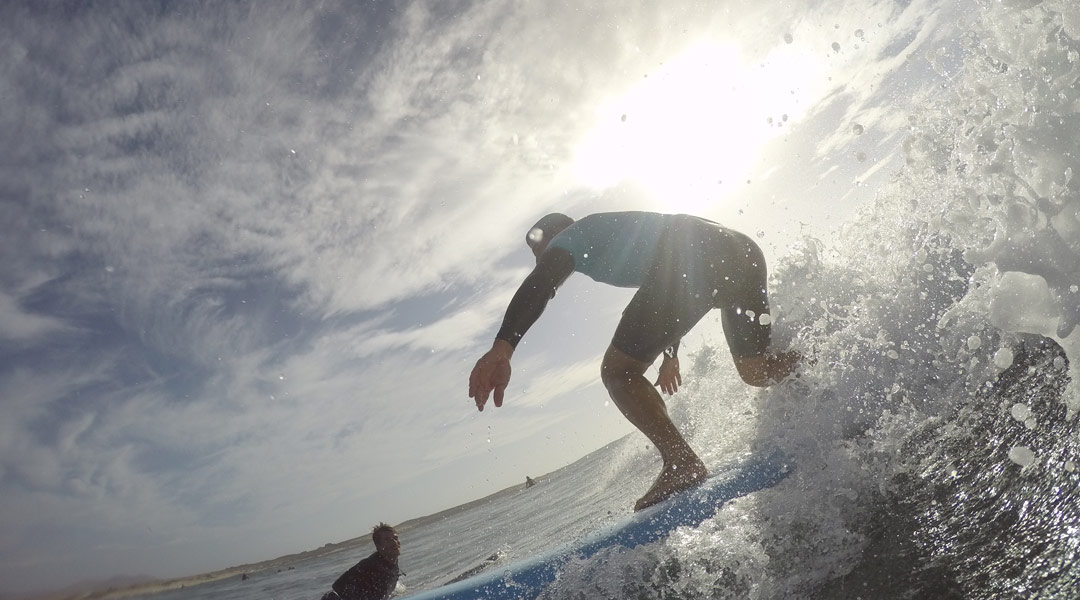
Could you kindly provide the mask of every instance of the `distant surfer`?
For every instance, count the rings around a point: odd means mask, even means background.
[[[401,574],[398,564],[401,547],[396,530],[392,526],[381,523],[373,529],[372,538],[376,551],[349,569],[334,582],[331,591],[323,595],[322,600],[387,600],[396,588],[398,579]]]
[[[536,482],[529,476],[526,476],[525,487],[526,489],[530,488],[535,485]]]
[[[627,419],[648,437],[661,453],[663,467],[652,487],[636,502],[635,511],[651,506],[707,477],[706,467],[669,418],[663,398],[654,386],[671,395],[682,384],[677,351],[681,339],[710,309],[719,308],[724,331],[738,373],[747,384],[762,387],[783,380],[794,370],[800,355],[770,348],[770,316],[766,289],[767,269],[762,251],[748,236],[696,216],[635,212],[596,213],[576,221],[560,213],[547,214],[530,229],[525,239],[536,259],[536,266],[513,295],[491,349],[478,360],[470,375],[469,394],[481,412],[492,393],[496,408],[501,406],[511,374],[510,360],[520,339],[542,313],[558,287],[576,270],[601,283],[638,289],[624,312],[602,361],[601,378],[611,397]],[[656,383],[651,385],[643,374],[660,354],[663,358]]]

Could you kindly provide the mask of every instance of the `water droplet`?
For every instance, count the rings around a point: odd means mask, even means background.
[[[1002,370],[1006,369],[1012,365],[1014,357],[1013,352],[1007,348],[1000,348],[995,354],[993,358],[994,365],[998,368]]]
[[[1008,458],[1014,463],[1024,468],[1034,464],[1036,457],[1034,452],[1025,446],[1015,446],[1008,451]]]
[[[1031,411],[1027,405],[1022,403],[1016,403],[1010,408],[1010,413],[1017,421],[1024,421],[1030,417]]]

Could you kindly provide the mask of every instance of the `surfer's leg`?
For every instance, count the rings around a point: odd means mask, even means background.
[[[801,357],[794,351],[779,352],[771,347],[771,318],[767,293],[767,270],[764,256],[759,247],[747,236],[728,230],[725,268],[718,271],[718,300],[724,332],[738,373],[747,384],[762,387],[781,381],[794,371]]]
[[[704,464],[685,440],[669,417],[662,396],[645,377],[644,373],[651,363],[638,360],[628,355],[611,344],[604,357],[601,370],[603,382],[615,404],[631,423],[646,435],[659,451],[663,461],[663,467],[660,475],[652,487],[635,505],[636,511],[659,502],[673,494],[690,487],[708,475]]]
[[[647,436],[660,452],[663,462],[662,471],[650,490],[636,503],[635,510],[645,508],[693,485],[707,476],[707,469],[672,422],[660,393],[643,374],[659,355],[684,337],[699,320],[713,308],[713,297],[691,285],[680,262],[687,257],[669,247],[660,250],[653,268],[624,311],[602,363],[602,378],[611,398],[630,422]]]
[[[760,323],[760,317],[749,317],[745,311],[733,308],[721,309],[721,320],[736,369],[745,383],[758,387],[765,387],[783,380],[796,370],[802,356],[794,351],[778,351],[770,347],[770,325]],[[768,311],[767,304],[763,310]]]

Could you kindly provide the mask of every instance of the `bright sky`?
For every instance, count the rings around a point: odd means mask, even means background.
[[[588,132],[577,148],[574,165],[575,173],[583,184],[603,189],[631,179],[643,185],[650,198],[662,199],[664,211],[694,213],[709,209],[709,204],[726,195],[724,186],[744,179],[757,162],[763,144],[783,134],[782,124],[803,117],[804,108],[792,104],[789,90],[806,88],[825,73],[827,66],[821,58],[795,52],[770,51],[761,66],[750,65],[735,44],[708,40],[686,48],[628,89],[601,102],[597,114],[598,125]]]
[[[866,181],[889,174],[913,98],[935,79],[924,56],[941,44],[937,1],[685,2],[533,3],[494,0],[485,2],[3,3],[0,14],[0,358],[0,595],[122,574],[171,577],[270,558],[365,534],[377,521],[399,522],[467,501],[555,469],[631,431],[598,384],[598,362],[629,293],[573,277],[519,349],[507,405],[478,414],[466,393],[468,370],[493,339],[507,301],[533,262],[522,241],[527,226],[552,209],[574,216],[619,209],[693,212],[754,234],[773,261],[803,234],[825,235],[873,193]],[[685,350],[720,330],[706,323]]]

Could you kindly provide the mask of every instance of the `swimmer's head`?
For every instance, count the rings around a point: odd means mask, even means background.
[[[574,223],[574,220],[566,215],[559,213],[552,213],[543,217],[535,224],[531,227],[526,236],[526,242],[536,257],[540,256],[554,237],[569,226]]]

